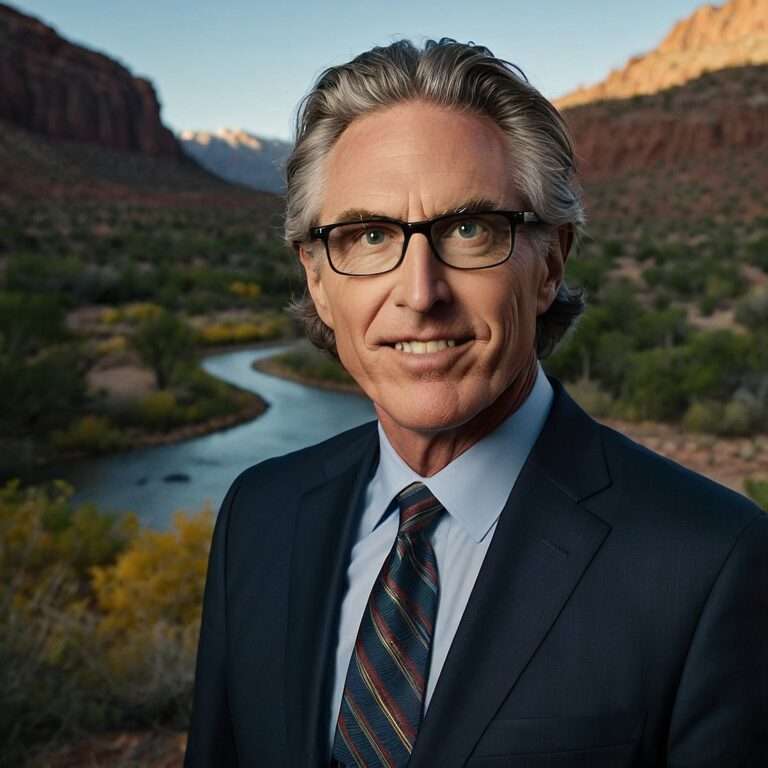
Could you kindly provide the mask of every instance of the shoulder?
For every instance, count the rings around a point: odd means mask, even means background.
[[[768,518],[764,511],[747,497],[636,442],[620,432],[601,424],[599,428],[606,462],[611,479],[611,486],[605,500],[622,501],[609,514],[616,522],[627,521],[634,525],[645,525],[663,529],[669,535],[704,537],[724,542],[737,536],[746,527],[758,518]]]

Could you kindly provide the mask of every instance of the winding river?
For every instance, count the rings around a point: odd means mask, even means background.
[[[376,417],[368,399],[352,394],[344,394],[313,388],[271,376],[252,369],[251,362],[281,353],[287,347],[271,347],[264,349],[241,350],[205,358],[203,365],[208,372],[228,382],[258,394],[270,404],[265,413],[254,420],[226,430],[175,444],[141,449],[113,456],[82,461],[62,468],[56,474],[72,483],[77,490],[73,500],[77,503],[93,502],[106,511],[136,511],[144,525],[157,528],[168,528],[175,510],[197,512],[207,501],[216,510],[232,481],[240,471],[259,461],[309,445]]]

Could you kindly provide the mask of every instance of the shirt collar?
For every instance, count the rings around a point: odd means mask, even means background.
[[[423,482],[474,541],[481,542],[499,516],[516,481],[520,471],[546,420],[553,398],[553,390],[538,360],[537,373],[534,384],[526,400],[492,432],[483,438],[437,473],[429,478],[422,477],[407,465],[391,445],[380,423],[378,427],[380,450],[378,467],[368,487],[367,498],[386,499],[390,501],[385,510],[366,504],[366,513],[361,523],[361,534],[367,535],[394,510],[393,498],[405,487],[415,481]]]

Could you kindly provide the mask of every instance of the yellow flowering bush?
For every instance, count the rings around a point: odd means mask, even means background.
[[[17,480],[0,487],[0,691],[0,765],[22,765],[32,746],[60,737],[107,729],[143,726],[187,727],[190,706],[201,607],[214,514],[209,506],[196,515],[177,513],[170,531],[142,530],[134,514],[112,515],[99,512],[93,505],[74,506],[71,501],[72,487],[59,481],[46,487],[23,488]]]
[[[100,627],[107,634],[118,637],[159,621],[184,626],[199,623],[209,544],[212,535],[214,515],[210,507],[206,506],[203,511],[193,516],[178,512],[174,516],[173,527],[167,531],[143,529],[112,564],[92,568],[91,573],[92,585],[103,619]]]
[[[229,286],[230,292],[234,295],[245,298],[254,299],[258,298],[262,292],[261,286],[257,283],[253,282],[233,281]]]
[[[71,423],[66,430],[55,431],[52,436],[53,443],[56,448],[63,451],[81,451],[87,453],[99,453],[119,449],[125,445],[125,439],[122,434],[107,417],[90,414],[78,419]]]

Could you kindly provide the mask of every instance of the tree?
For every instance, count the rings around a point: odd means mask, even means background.
[[[158,388],[166,389],[181,366],[191,362],[195,355],[195,331],[185,322],[165,309],[143,321],[132,336],[132,344],[145,364],[153,370]]]
[[[57,300],[51,297],[15,292],[0,292],[0,352],[20,364],[29,356],[43,347],[66,339],[68,335],[64,321],[64,314]]]
[[[729,330],[724,329],[710,332],[698,333],[686,346],[686,361],[685,370],[679,382],[688,397],[695,398],[712,398],[722,401],[728,400],[744,378],[753,372],[751,351],[754,342],[752,337],[736,334]]]
[[[646,350],[635,353],[624,383],[623,399],[627,404],[633,418],[665,421],[679,419],[685,412],[689,403],[687,394],[680,383],[685,372],[686,358],[686,349],[677,347]]]

